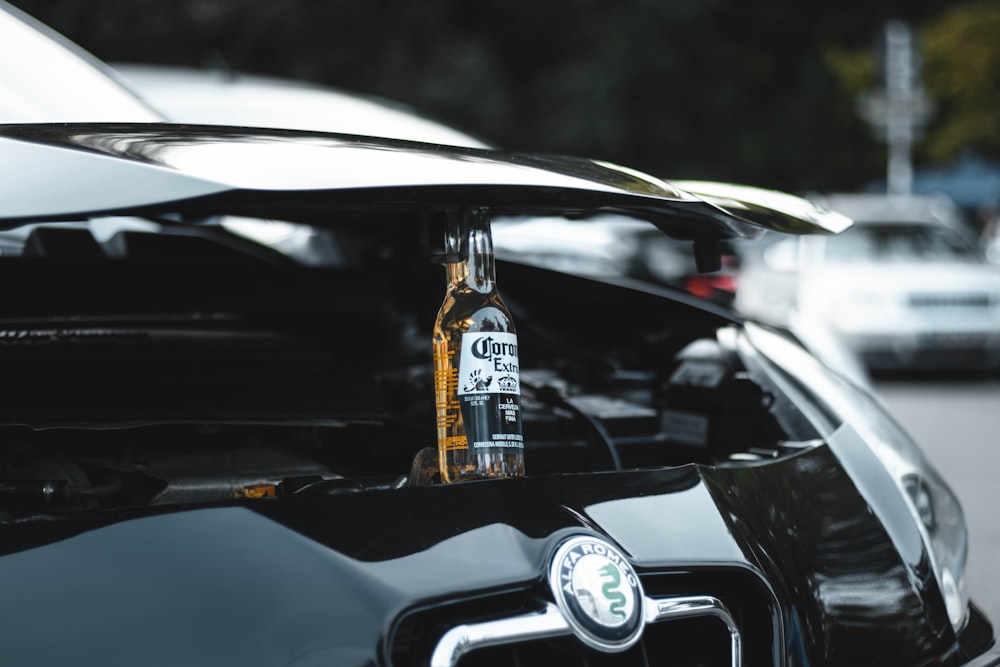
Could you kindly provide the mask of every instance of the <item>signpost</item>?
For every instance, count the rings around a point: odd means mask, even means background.
[[[891,21],[886,24],[883,59],[884,65],[884,87],[862,97],[859,102],[859,112],[876,130],[888,146],[887,173],[887,190],[889,194],[908,194],[912,192],[913,179],[912,158],[912,145],[933,111],[933,104],[924,92],[920,72],[921,66],[920,55],[914,44],[910,28],[901,21]]]

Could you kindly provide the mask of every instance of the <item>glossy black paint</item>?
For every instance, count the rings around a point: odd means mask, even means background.
[[[598,532],[621,546],[644,577],[671,572],[703,575],[707,582],[727,571],[756,582],[778,629],[774,637],[748,637],[748,653],[780,665],[779,646],[789,665],[919,664],[956,644],[931,577],[901,557],[883,525],[869,510],[829,447],[819,446],[783,461],[727,469],[692,466],[632,472],[550,476],[332,495],[308,495],[214,506],[39,519],[0,525],[0,589],[19,605],[3,605],[0,618],[6,637],[0,659],[9,664],[176,664],[361,665],[384,664],[397,621],[410,610],[491,593],[526,591],[547,596],[543,574],[558,539],[571,533]],[[978,642],[991,635],[980,624]]]

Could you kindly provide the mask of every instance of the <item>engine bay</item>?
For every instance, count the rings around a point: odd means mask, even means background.
[[[27,287],[13,294],[0,327],[0,352],[7,380],[0,403],[0,517],[191,503],[211,503],[312,493],[347,493],[437,483],[432,370],[428,330],[443,291],[437,265],[402,261],[391,248],[366,267],[302,268],[241,257],[175,262],[165,255],[117,260],[9,258],[0,263],[0,277]],[[738,324],[721,313],[655,288],[590,279],[513,263],[498,263],[501,288],[517,322],[521,356],[522,413],[528,476],[683,465],[745,465],[781,457],[816,437],[794,410],[742,363],[734,342]]]
[[[404,387],[402,377],[384,378],[381,389],[399,401],[406,392],[412,395],[403,412],[393,412],[385,401],[382,415],[336,419],[166,423],[54,426],[4,426],[0,502],[4,511],[61,510],[209,502],[309,493],[341,493],[437,482],[433,470],[421,471],[418,466],[436,466],[433,430],[417,421],[421,415],[433,414],[428,399],[416,397],[422,390],[430,397],[432,378],[411,368]],[[772,459],[797,448],[770,409],[768,394],[743,372],[726,367],[714,351],[719,347],[707,338],[689,347],[669,374],[622,378],[601,389],[574,384],[550,369],[528,369],[522,373],[524,424],[529,475],[628,469],[689,464],[728,465]]]

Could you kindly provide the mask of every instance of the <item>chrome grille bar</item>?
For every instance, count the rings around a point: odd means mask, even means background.
[[[570,626],[554,604],[548,602],[541,611],[485,622],[459,625],[447,631],[438,642],[431,656],[430,667],[455,667],[464,654],[476,649],[573,634]],[[730,635],[731,667],[742,667],[742,641],[740,632],[730,612],[719,599],[709,596],[687,596],[689,597],[645,598],[645,623],[649,624],[702,616],[713,616],[724,622]]]
[[[731,614],[722,602],[716,598],[709,596],[693,596],[673,598],[646,598],[646,624],[702,616],[713,616],[719,619],[725,624],[730,635],[731,663],[732,667],[740,667],[742,663],[742,641],[740,632]]]
[[[554,604],[548,602],[541,612],[525,614],[504,619],[457,626],[446,632],[438,642],[431,656],[430,667],[454,667],[464,654],[475,649],[537,639],[541,639],[572,634],[571,628]]]

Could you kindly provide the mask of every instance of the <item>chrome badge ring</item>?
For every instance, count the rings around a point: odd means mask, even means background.
[[[577,638],[591,648],[605,652],[622,652],[634,645],[640,638],[644,624],[644,593],[637,575],[629,562],[619,550],[603,539],[591,536],[574,536],[562,542],[552,557],[549,572],[549,583],[558,608]]]

